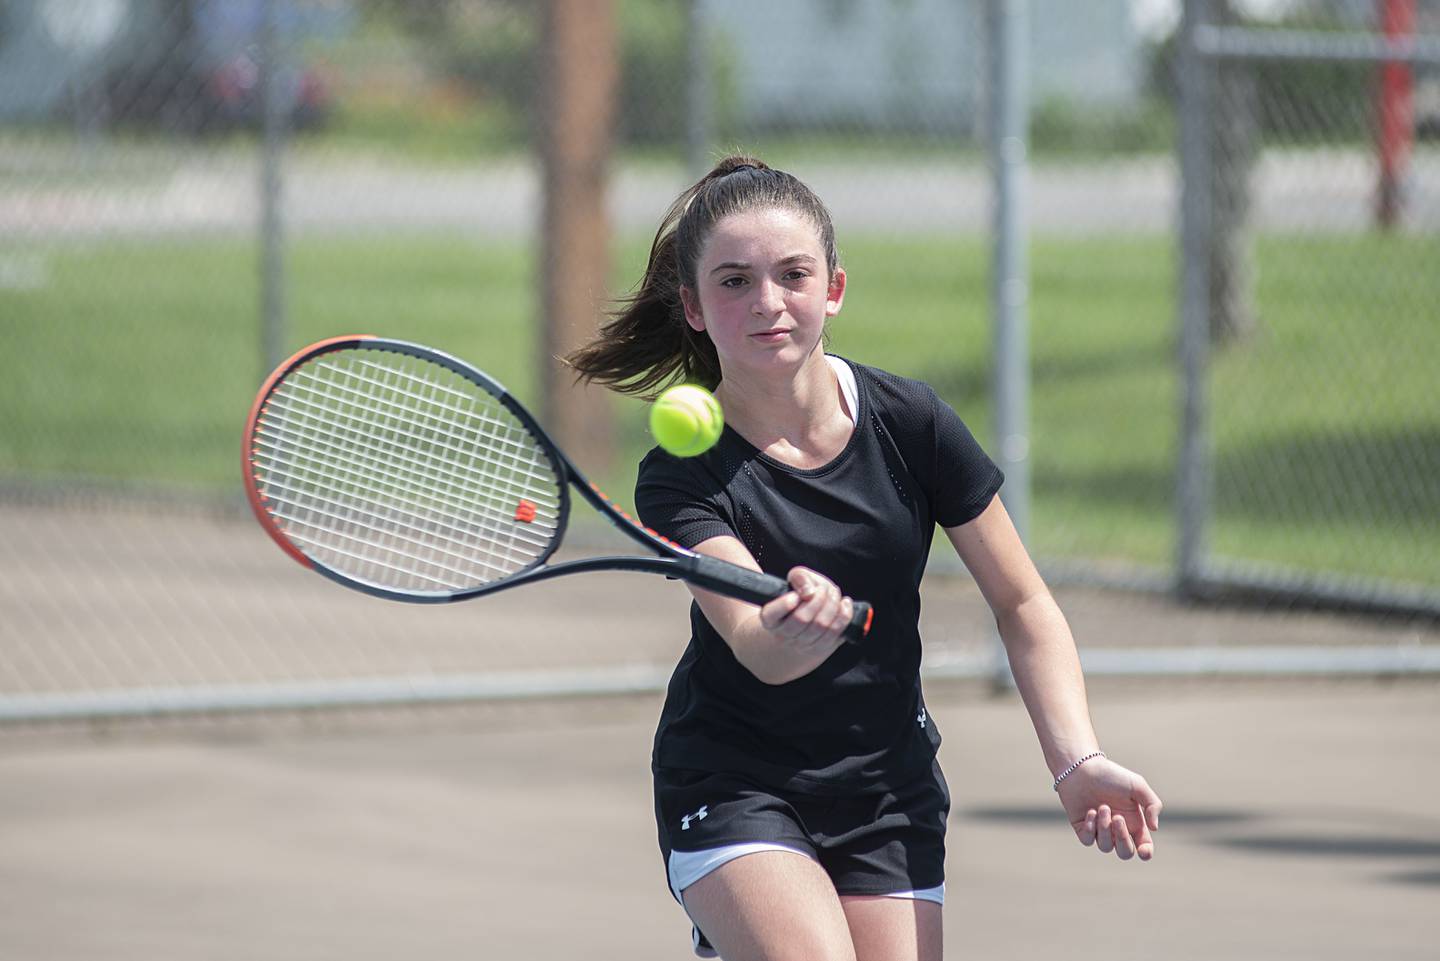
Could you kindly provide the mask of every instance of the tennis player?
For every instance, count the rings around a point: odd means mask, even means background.
[[[919,587],[936,525],[943,528],[991,607],[1062,805],[1080,842],[1124,858],[1150,859],[1162,802],[1141,776],[1104,757],[1092,727],[1076,650],[1066,621],[1037,573],[997,496],[1003,477],[953,410],[923,383],[824,353],[825,324],[841,310],[847,283],[827,209],[804,183],[753,158],[729,157],[676,200],[657,234],[642,283],[591,343],[568,358],[582,377],[647,397],[677,378],[712,388],[728,421],[718,444],[701,456],[683,459],[652,449],[639,468],[635,505],[643,522],[686,547],[786,579],[794,590],[760,608],[692,588],[691,640],[670,681],[652,752],[656,817],[671,890],[691,917],[696,954],[727,959],[941,959],[945,830],[951,797],[935,756],[941,738],[920,686]],[[852,595],[874,603],[874,625],[859,645],[843,642]]]

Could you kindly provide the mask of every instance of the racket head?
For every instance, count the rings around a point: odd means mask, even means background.
[[[270,537],[296,561],[345,585],[382,597],[418,602],[444,602],[497,589],[543,565],[560,545],[570,508],[567,462],[537,423],[497,380],[447,354],[416,344],[364,335],[326,339],[301,350],[278,367],[260,388],[247,421],[242,455],[244,484],[251,508]]]

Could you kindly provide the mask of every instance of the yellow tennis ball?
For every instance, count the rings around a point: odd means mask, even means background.
[[[719,440],[723,426],[723,414],[719,403],[709,391],[697,385],[683,384],[669,388],[660,395],[652,406],[649,419],[651,432],[660,446],[668,452],[679,457],[692,457],[704,453]]]

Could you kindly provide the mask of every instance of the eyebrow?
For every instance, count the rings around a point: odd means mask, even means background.
[[[817,257],[804,253],[797,253],[784,258],[779,261],[780,266],[798,263],[818,263]],[[727,261],[716,266],[708,273],[712,274],[727,270],[748,270],[752,266],[749,262],[733,261]]]

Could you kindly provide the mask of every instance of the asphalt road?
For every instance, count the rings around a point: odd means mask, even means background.
[[[5,167],[20,179],[0,193],[0,233],[28,241],[183,232],[249,232],[260,223],[259,172],[255,157],[237,152],[162,151],[141,157],[114,150],[83,158],[11,144]],[[541,198],[539,169],[531,160],[478,161],[473,167],[436,168],[357,154],[300,152],[284,165],[286,231],[300,233],[377,229],[447,229],[494,236],[528,236],[538,228]],[[795,169],[825,199],[843,230],[974,234],[989,231],[992,217],[991,176],[982,162],[957,158],[953,161],[819,162]],[[1035,163],[1030,172],[1025,209],[1030,228],[1039,234],[1155,233],[1173,230],[1179,205],[1177,166],[1170,156]],[[1258,163],[1253,180],[1254,222],[1263,230],[1310,232],[1360,232],[1373,226],[1374,158],[1359,150],[1271,150]],[[689,180],[678,166],[617,166],[612,173],[609,208],[613,228],[622,231],[652,232],[667,206]],[[1407,183],[1404,229],[1425,233],[1440,229],[1440,147],[1416,150]]]

